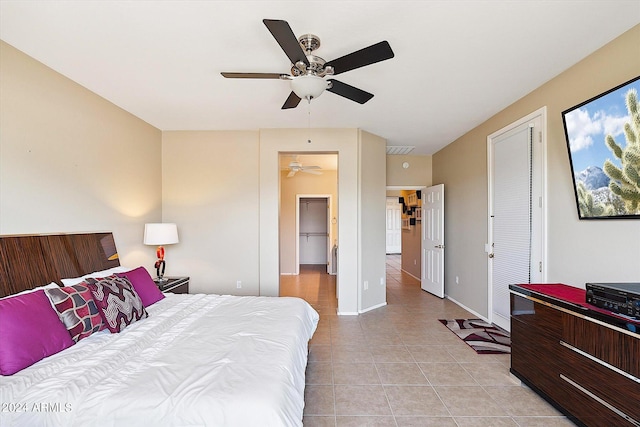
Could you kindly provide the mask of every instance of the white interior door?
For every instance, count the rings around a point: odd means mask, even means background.
[[[423,232],[422,251],[422,267],[421,288],[441,298],[444,298],[444,251],[445,247],[444,236],[444,185],[440,184],[426,189],[422,198],[422,228]]]
[[[543,261],[544,255],[544,218],[543,199],[544,177],[543,112],[533,116],[525,118],[490,136],[488,149],[490,178],[489,229],[489,313],[491,322],[510,331],[510,309],[509,284],[544,283]]]
[[[388,197],[386,201],[386,254],[400,254],[402,249],[401,244],[401,205],[398,201],[398,197]]]

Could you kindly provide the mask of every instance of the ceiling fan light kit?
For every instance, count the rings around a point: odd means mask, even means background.
[[[326,90],[361,104],[367,103],[374,95],[355,87],[333,79],[325,79],[326,76],[331,76],[393,58],[394,54],[388,42],[383,41],[328,62],[312,53],[321,45],[319,37],[312,34],[305,34],[299,38],[296,38],[288,23],[283,20],[264,19],[263,23],[271,33],[291,62],[291,74],[278,73],[222,72],[222,76],[226,78],[245,78],[290,80],[291,92],[281,109],[296,108],[302,99],[312,100],[318,97]]]
[[[318,97],[323,93],[330,83],[322,78],[311,74],[294,77],[291,81],[291,90],[301,99],[306,99],[309,101]]]

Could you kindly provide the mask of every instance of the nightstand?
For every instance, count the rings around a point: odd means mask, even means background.
[[[189,292],[189,277],[169,277],[165,276],[166,280],[160,283],[156,277],[154,280],[159,288],[163,293],[188,294]]]

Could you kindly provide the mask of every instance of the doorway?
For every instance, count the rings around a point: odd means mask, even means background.
[[[337,178],[338,153],[298,152],[280,152],[279,157],[280,170],[279,191],[279,225],[278,229],[279,243],[279,266],[280,286],[289,282],[288,276],[297,276],[311,273],[318,274],[319,268],[324,274],[337,275],[338,213],[337,198],[338,186]]]
[[[425,186],[387,186],[387,204],[386,208],[387,222],[386,228],[387,236],[387,244],[392,226],[390,222],[395,220],[389,215],[393,215],[391,205],[393,205],[393,199],[399,204],[400,228],[400,250],[396,253],[400,253],[400,268],[403,273],[407,274],[421,282],[423,281],[426,270],[425,263],[426,259],[423,255],[423,245],[424,238],[423,227],[425,224],[422,217],[423,211],[424,196],[426,188]]]
[[[297,195],[296,234],[298,236],[296,254],[297,274],[300,274],[301,265],[322,265],[326,266],[326,273],[330,274],[333,269],[333,264],[335,261],[331,255],[332,251],[330,236],[330,227],[331,195]]]
[[[508,331],[510,330],[510,309],[509,284],[528,283],[542,283],[546,281],[546,230],[545,186],[546,180],[546,108],[542,108],[498,131],[488,136],[489,189],[488,236],[488,270],[489,320]]]

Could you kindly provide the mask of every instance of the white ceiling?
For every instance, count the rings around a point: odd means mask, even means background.
[[[0,38],[10,44],[161,130],[196,130],[323,127],[334,128],[360,128],[387,139],[389,145],[416,145],[412,154],[432,154],[635,25],[640,24],[640,0],[529,0],[331,1],[12,1],[0,0]],[[280,110],[290,91],[287,81],[232,79],[221,78],[220,71],[288,73],[291,64],[262,22],[262,18],[287,20],[297,37],[308,32],[320,37],[322,45],[315,53],[328,61],[386,39],[396,54],[393,59],[341,74],[335,78],[376,95],[364,106],[327,92],[307,105],[304,100],[296,109]]]

